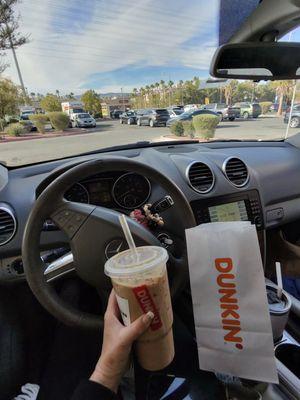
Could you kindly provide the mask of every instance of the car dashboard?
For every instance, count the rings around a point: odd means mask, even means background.
[[[269,230],[300,219],[300,150],[287,142],[233,142],[195,143],[181,143],[173,145],[161,143],[149,147],[133,148],[81,156],[9,169],[4,166],[0,166],[0,281],[14,281],[25,279],[22,268],[22,257],[21,253],[22,239],[27,219],[36,199],[51,182],[65,171],[80,163],[93,159],[119,156],[132,159],[152,166],[175,182],[185,195],[191,206],[198,224],[224,220],[249,220],[256,225],[261,244],[262,254],[264,253],[264,236]],[[64,195],[67,200],[86,203],[109,208],[129,215],[131,211],[147,203],[151,204],[167,195],[164,189],[148,178],[129,171],[117,171],[98,174],[76,182]],[[185,217],[178,213],[175,205],[162,213],[165,223],[164,227],[155,233],[165,246],[175,243],[169,250],[176,251],[176,240],[185,240],[180,229],[180,219]],[[41,253],[53,254],[68,245],[66,236],[48,219],[41,234]]]

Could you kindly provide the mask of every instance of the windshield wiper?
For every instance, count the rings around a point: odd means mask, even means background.
[[[130,149],[148,148],[150,147],[169,146],[186,144],[199,143],[199,140],[195,139],[190,139],[192,140],[173,140],[160,142],[140,141],[133,143],[122,145],[113,146],[87,152],[76,154],[76,156],[83,156],[95,154],[108,152],[115,151]]]

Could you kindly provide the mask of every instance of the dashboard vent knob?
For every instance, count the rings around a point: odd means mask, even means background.
[[[214,185],[215,181],[215,177],[212,171],[208,165],[202,162],[192,162],[188,167],[186,173],[188,181],[191,187],[196,191],[203,194],[207,193],[211,191]]]
[[[0,208],[0,246],[5,244],[9,242],[13,237],[16,231],[17,225],[15,217],[12,211],[8,207],[1,205]]]
[[[248,183],[249,177],[248,169],[246,165],[241,159],[233,157],[230,157],[224,161],[223,167],[223,171],[226,177],[231,183],[237,187],[242,187]]]

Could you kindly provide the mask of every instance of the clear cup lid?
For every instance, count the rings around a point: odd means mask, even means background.
[[[281,299],[278,298],[276,288],[275,288],[271,286],[267,286],[267,300],[268,298],[269,311],[273,312],[274,313],[281,313],[285,311],[288,307],[288,300],[284,293],[282,295]]]
[[[105,274],[111,277],[120,276],[130,276],[135,273],[143,273],[161,264],[166,263],[168,259],[168,255],[167,251],[163,247],[153,246],[142,246],[137,248],[137,253],[138,257],[136,257],[135,253],[129,249],[125,251],[119,253],[110,258],[105,264],[104,268]]]

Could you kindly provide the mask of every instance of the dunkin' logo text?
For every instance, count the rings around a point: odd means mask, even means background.
[[[156,330],[160,329],[162,326],[162,322],[159,313],[151,296],[146,285],[143,285],[132,289],[138,302],[141,308],[145,314],[149,311],[153,312],[154,316],[153,320],[150,326],[151,330],[155,331]]]
[[[225,342],[235,343],[236,349],[243,350],[243,339],[240,335],[241,330],[238,299],[236,297],[237,290],[235,281],[236,277],[232,272],[233,266],[232,258],[219,258],[215,260],[215,266],[219,274],[217,277],[218,293],[222,295],[220,298],[220,304],[222,327],[224,331],[229,331],[224,336]]]

